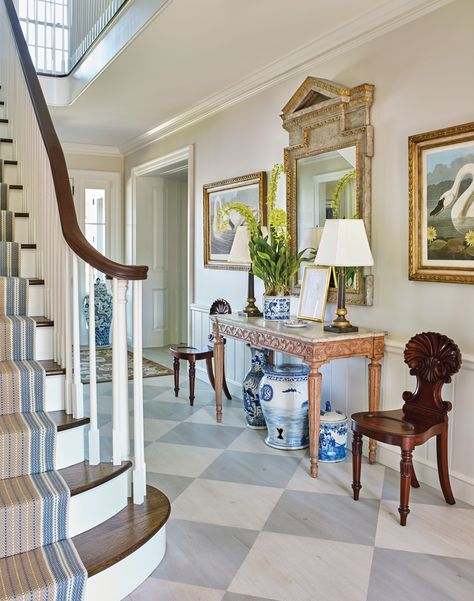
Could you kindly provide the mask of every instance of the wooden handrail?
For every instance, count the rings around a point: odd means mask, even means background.
[[[148,267],[143,265],[127,265],[114,262],[97,251],[85,238],[78,224],[66,163],[63,151],[53,124],[49,110],[21,28],[17,13],[12,0],[4,0],[5,5],[16,44],[19,58],[37,121],[50,163],[56,196],[61,226],[66,243],[85,262],[110,277],[125,280],[143,280],[147,278]]]

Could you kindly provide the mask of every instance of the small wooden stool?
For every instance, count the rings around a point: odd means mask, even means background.
[[[179,344],[170,346],[170,351],[174,358],[173,364],[174,370],[174,387],[175,397],[177,397],[179,392],[179,378],[180,360],[187,360],[189,363],[189,371],[190,391],[189,398],[191,407],[193,406],[195,397],[195,371],[196,361],[201,360],[205,360],[210,383],[215,391],[215,382],[212,363],[213,353],[212,346],[205,349],[201,349],[183,344]],[[223,390],[227,398],[231,400],[232,398],[228,389],[224,373],[223,380]]]

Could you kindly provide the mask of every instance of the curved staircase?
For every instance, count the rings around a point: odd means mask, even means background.
[[[134,286],[134,347],[135,354],[134,411],[134,457],[130,460],[128,428],[128,398],[114,380],[114,394],[120,393],[120,402],[114,401],[114,438],[113,463],[99,462],[99,434],[96,407],[102,402],[93,381],[90,388],[90,417],[84,416],[79,371],[79,342],[67,328],[78,329],[77,309],[68,309],[69,291],[65,290],[74,279],[64,266],[69,264],[69,258],[50,256],[55,247],[49,241],[60,234],[47,221],[60,221],[44,215],[54,204],[42,206],[44,199],[31,184],[41,179],[47,154],[51,163],[51,148],[43,148],[41,157],[24,161],[10,118],[11,100],[0,87],[0,192],[0,513],[3,523],[0,539],[0,601],[44,601],[120,601],[139,585],[156,567],[164,557],[166,542],[166,524],[170,511],[169,501],[163,493],[146,485],[143,452],[143,418],[141,382],[141,352],[140,323],[141,289]],[[113,279],[114,301],[124,279],[137,281],[146,277],[146,267],[115,264],[90,248],[78,229],[69,188],[64,200],[66,172],[59,178],[52,163],[54,187],[47,183],[57,201],[61,225],[73,266],[78,257]],[[19,25],[14,20],[11,0],[0,0],[0,28],[12,27],[11,39],[21,46]],[[25,47],[7,50],[19,54],[30,95],[38,92],[26,65]],[[116,322],[123,334],[121,350],[117,350],[117,362],[126,357],[126,322]],[[65,167],[64,158],[47,123],[46,129],[60,164]],[[46,140],[36,104],[32,97],[41,137]],[[126,316],[122,295],[122,306],[114,305],[114,310]],[[5,50],[5,28],[0,45],[0,53]],[[37,102],[43,112],[45,105],[42,96]],[[38,168],[39,174],[28,173],[31,168]]]

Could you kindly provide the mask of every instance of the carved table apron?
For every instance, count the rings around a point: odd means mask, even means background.
[[[310,368],[308,379],[308,404],[310,439],[310,464],[312,477],[318,477],[318,457],[322,376],[319,369],[322,365],[336,359],[364,356],[370,359],[368,370],[368,411],[377,411],[379,407],[381,374],[380,362],[384,354],[384,331],[361,328],[356,333],[336,334],[324,331],[322,323],[315,323],[300,329],[289,329],[280,322],[267,322],[260,318],[251,318],[235,315],[222,315],[213,319],[216,405],[216,421],[222,422],[222,383],[224,359],[224,351],[223,336],[243,341],[252,347],[263,348],[297,357],[303,360]],[[374,464],[376,457],[376,441],[370,439],[369,448],[369,462]]]

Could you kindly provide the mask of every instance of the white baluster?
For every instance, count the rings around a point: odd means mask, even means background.
[[[121,462],[122,456],[121,446],[120,417],[120,388],[119,365],[119,351],[116,333],[118,329],[118,280],[114,277],[112,284],[113,305],[112,322],[112,391],[113,413],[112,419],[113,425],[112,443],[113,445],[113,464],[118,466]]]
[[[146,468],[144,454],[144,427],[143,404],[143,377],[142,354],[142,281],[133,281],[133,345],[134,363],[133,367],[134,389],[134,459],[133,482],[133,493],[134,503],[139,504],[143,503],[146,492]]]
[[[89,365],[90,379],[89,387],[90,409],[89,413],[90,417],[89,444],[89,463],[97,466],[100,462],[100,435],[98,427],[97,412],[97,393],[96,370],[96,353],[95,330],[95,301],[94,278],[94,269],[88,265],[89,277]]]
[[[72,301],[73,327],[73,414],[75,418],[81,418],[84,416],[83,397],[83,389],[81,380],[80,359],[80,317],[79,306],[78,283],[78,257],[73,252],[73,278]]]
[[[113,306],[115,316],[113,336],[113,377],[116,381],[116,388],[118,395],[118,403],[120,426],[120,438],[121,460],[129,460],[130,454],[129,417],[128,394],[128,363],[127,340],[126,310],[128,281],[124,280],[117,280],[116,287],[116,295],[114,295]]]
[[[73,365],[71,332],[72,328],[72,310],[71,305],[72,301],[71,288],[71,256],[72,252],[68,247],[66,252],[65,275],[65,354],[65,368],[66,372],[65,377],[65,405],[67,414],[71,414],[73,402],[72,401],[73,396],[72,383],[72,369]]]

